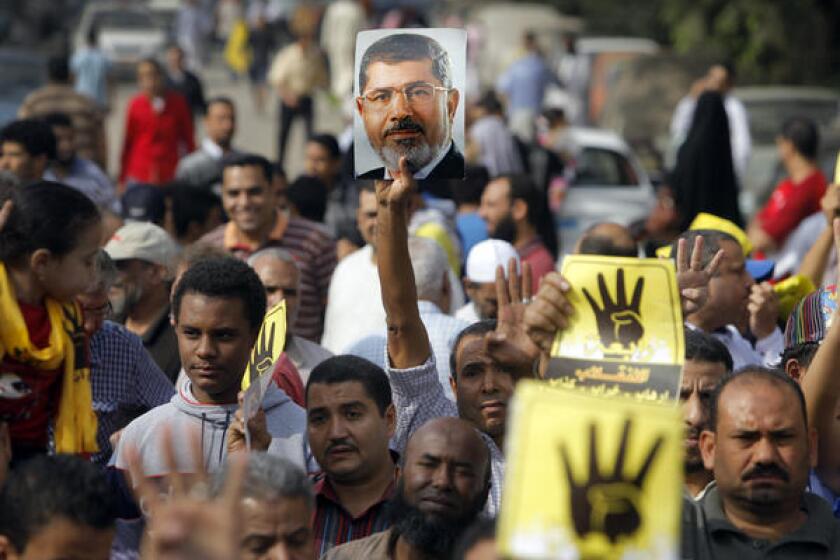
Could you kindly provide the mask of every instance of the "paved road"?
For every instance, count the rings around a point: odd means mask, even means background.
[[[241,149],[258,153],[274,161],[277,150],[277,98],[272,94],[266,104],[266,111],[262,114],[258,113],[254,105],[247,80],[232,81],[217,58],[204,71],[205,94],[208,98],[217,95],[227,95],[236,102],[238,114],[238,126],[235,144]],[[134,83],[125,82],[118,84],[114,105],[106,123],[109,142],[109,173],[116,176],[119,169],[119,161],[123,137],[125,114],[128,101],[136,91]],[[317,95],[316,103],[315,131],[339,134],[344,127],[340,111],[323,95]],[[298,121],[293,126],[285,160],[285,170],[292,179],[302,172],[305,132],[303,123]],[[196,143],[201,141],[200,121],[196,134]]]

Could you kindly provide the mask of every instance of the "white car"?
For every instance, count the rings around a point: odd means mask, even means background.
[[[556,221],[562,254],[570,253],[581,234],[589,227],[599,222],[609,221],[628,226],[632,223],[646,218],[655,205],[656,200],[654,188],[645,170],[626,142],[617,134],[608,130],[592,128],[573,127],[568,130],[573,160],[568,163],[568,185]]]
[[[159,55],[165,46],[167,39],[166,31],[154,17],[152,12],[144,6],[122,2],[114,3],[101,3],[91,2],[85,6],[74,36],[74,45],[77,50],[85,46],[88,34],[91,29],[96,29],[98,33],[99,46],[114,66],[118,75],[133,74],[136,64],[143,59]]]

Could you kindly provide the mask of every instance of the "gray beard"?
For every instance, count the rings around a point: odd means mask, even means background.
[[[399,169],[399,161],[401,157],[406,157],[410,168],[415,172],[428,165],[449,142],[448,136],[444,144],[432,147],[424,140],[417,143],[410,141],[404,143],[398,142],[396,147],[383,146],[378,153],[386,168],[393,170]]]

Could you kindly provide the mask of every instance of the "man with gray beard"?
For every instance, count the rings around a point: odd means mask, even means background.
[[[360,65],[359,82],[360,95],[356,100],[356,108],[363,122],[369,142],[384,165],[359,175],[359,179],[390,179],[399,168],[399,158],[405,156],[416,179],[435,179],[464,178],[464,158],[452,140],[452,128],[461,93],[453,87],[451,61],[448,54],[437,41],[427,36],[411,33],[399,33],[379,39],[366,50]]]

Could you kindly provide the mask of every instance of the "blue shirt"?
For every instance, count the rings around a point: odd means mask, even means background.
[[[827,501],[832,510],[834,517],[840,519],[840,498],[830,489],[822,483],[815,471],[812,470],[809,476],[809,491]]]
[[[549,84],[559,82],[551,71],[542,57],[536,53],[531,53],[513,63],[499,78],[497,84],[497,89],[507,97],[509,111],[515,111],[523,109],[537,112],[541,109],[546,88]]]
[[[121,325],[107,320],[90,339],[91,363],[91,386],[93,407],[98,419],[97,441],[100,451],[91,458],[94,462],[103,466],[107,464],[112,452],[109,438],[114,432],[123,428],[134,418],[151,409],[169,402],[174,394],[174,388],[171,382],[157,366],[143,346],[141,339]]]
[[[106,56],[98,49],[85,48],[76,52],[71,59],[70,66],[75,78],[75,89],[80,93],[92,98],[104,108],[108,103],[107,86],[107,76],[110,64]]]
[[[457,231],[461,239],[463,249],[462,254],[465,261],[473,246],[488,238],[487,226],[484,220],[478,215],[478,212],[470,212],[457,215],[456,222]]]
[[[94,162],[77,156],[71,165],[68,175],[63,177],[58,177],[50,167],[44,173],[43,179],[63,183],[83,193],[99,207],[107,209],[119,215],[121,207],[112,182]]]

